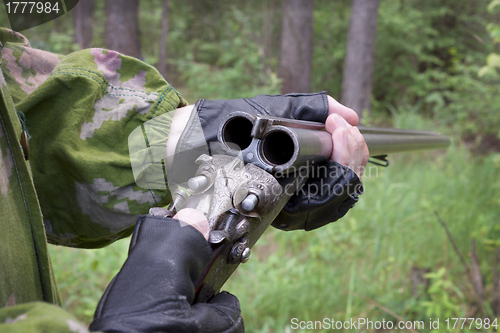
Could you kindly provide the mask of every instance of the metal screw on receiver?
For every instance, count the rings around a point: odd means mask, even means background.
[[[208,178],[202,175],[198,176],[196,176],[188,180],[188,187],[193,191],[198,191],[204,189],[208,184]]]
[[[256,195],[251,193],[242,201],[241,206],[245,211],[249,212],[253,210],[257,205],[259,201],[259,199]]]
[[[230,252],[230,254],[228,262],[231,264],[246,263],[248,260],[251,254],[251,249],[247,246],[247,242],[246,241],[244,242],[239,242],[234,245]]]
[[[244,249],[242,254],[241,257],[241,263],[246,263],[250,257],[251,253],[251,249],[247,247],[247,248]]]

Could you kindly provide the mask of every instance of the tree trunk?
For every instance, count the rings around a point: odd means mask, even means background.
[[[168,16],[169,12],[170,0],[164,0],[161,23],[161,34],[159,58],[159,72],[166,78],[166,66],[167,50],[166,41],[168,34]]]
[[[84,49],[89,47],[92,40],[93,28],[93,22],[94,0],[84,0],[80,1],[74,10],[74,42],[79,44],[80,48]]]
[[[306,93],[311,91],[311,68],[313,45],[313,0],[284,0],[283,3],[281,47],[279,75],[283,80],[281,93]]]
[[[342,85],[342,96],[341,103],[355,110],[361,118],[363,111],[371,115],[371,98],[376,34],[378,11],[380,0],[353,0],[347,44]]]
[[[140,37],[138,23],[138,0],[106,0],[106,47],[124,54],[138,58],[141,58],[141,52]]]

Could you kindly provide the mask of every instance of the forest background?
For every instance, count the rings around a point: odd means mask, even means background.
[[[308,320],[364,318],[391,321],[425,321],[424,332],[429,330],[429,318],[476,317],[494,321],[500,313],[500,110],[499,77],[500,0],[217,0],[110,0],[104,1],[82,0],[72,12],[53,21],[22,32],[34,47],[64,54],[86,47],[110,48],[141,59],[157,68],[171,84],[189,100],[248,97],[258,94],[319,91],[323,90],[359,112],[365,125],[382,126],[440,131],[452,138],[452,146],[445,151],[392,155],[389,169],[370,167],[364,178],[366,192],[354,210],[340,221],[315,232],[280,232],[270,229],[257,244],[251,259],[230,279],[225,288],[240,298],[247,332],[290,332],[291,319]],[[103,291],[126,258],[128,239],[99,250],[81,250],[50,246],[54,268],[64,307],[88,324]],[[0,24],[9,27],[5,11],[0,9]]]

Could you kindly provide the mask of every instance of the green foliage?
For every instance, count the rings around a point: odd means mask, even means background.
[[[473,237],[484,245],[486,250],[491,251],[491,252],[500,247],[500,224],[491,222],[498,220],[498,206],[500,206],[500,199],[497,197],[492,197],[488,199],[487,203],[490,209],[477,213],[476,219],[478,222],[478,227],[472,234]],[[496,169],[500,169],[500,154],[492,154],[485,159],[484,165],[489,174]],[[490,183],[490,187],[496,191],[500,190],[500,184],[498,181]]]
[[[469,0],[447,1],[423,0],[381,1],[379,12],[373,85],[373,110],[376,118],[386,114],[392,108],[407,110],[418,104],[420,113],[433,118],[442,125],[446,126],[478,148],[486,140],[498,143],[500,119],[497,115],[500,107],[497,91],[500,84],[500,77],[496,74],[500,65],[495,53],[488,57],[488,66],[483,67],[487,57],[500,39],[500,30],[497,17],[490,14],[487,9],[490,0],[476,0],[472,6]],[[326,90],[334,96],[340,96],[350,5],[350,1],[317,1],[315,8],[315,42],[313,66],[313,90]],[[497,6],[490,5],[490,11],[499,10]]]
[[[425,1],[411,2],[393,1],[383,2],[380,12],[377,45],[377,56],[375,74],[374,96],[379,113],[388,102],[399,107],[423,102],[422,109],[426,114],[434,115],[436,119],[451,127],[466,138],[492,134],[496,135],[500,124],[495,112],[500,107],[495,92],[500,84],[498,80],[481,80],[477,74],[484,61],[485,52],[493,46],[488,41],[485,29],[486,21],[486,1],[480,1],[474,6],[470,6],[467,1],[446,2],[442,1]]]
[[[431,284],[428,290],[430,300],[421,302],[421,306],[425,309],[425,316],[429,317],[446,318],[463,318],[465,315],[464,307],[461,308],[453,298],[453,296],[458,296],[462,304],[464,304],[464,294],[450,281],[445,278],[446,268],[440,268],[437,272],[425,274],[425,277],[431,279]],[[456,295],[450,295],[454,293]]]
[[[238,36],[233,39],[231,43],[221,43],[221,54],[217,54],[220,48],[206,43],[204,48],[200,48],[198,58],[207,60],[215,64],[193,61],[193,55],[189,54],[183,59],[177,62],[178,68],[181,72],[187,88],[191,95],[200,96],[210,96],[210,99],[251,97],[260,94],[279,94],[280,81],[275,73],[265,74],[257,46],[243,36]]]
[[[312,87],[313,91],[327,91],[333,96],[340,96],[344,61],[349,23],[350,9],[351,1],[344,0],[340,1],[316,0],[314,14],[314,45],[313,56],[312,79]]]
[[[227,0],[217,3],[190,0],[181,3],[171,2],[169,21],[169,33],[167,38],[168,68],[169,81],[180,82],[184,89],[188,98],[193,101],[199,98],[225,98],[248,97],[263,93],[272,94],[279,93],[280,81],[277,77],[277,62],[275,46],[268,46],[268,39],[276,34],[275,13],[279,2],[275,0],[262,0],[257,2],[236,4]],[[146,61],[154,64],[159,58],[158,40],[160,36],[159,29],[143,34],[143,52]],[[150,26],[152,21],[160,25],[161,13],[161,5],[151,0],[148,4],[140,4],[149,10],[141,11],[141,22]]]
[[[62,301],[62,306],[81,320],[87,323],[91,322],[98,302],[107,286],[123,264],[127,255],[129,239],[119,241],[109,246],[102,250],[83,250],[49,245],[49,249],[53,265],[54,273],[55,277]]]

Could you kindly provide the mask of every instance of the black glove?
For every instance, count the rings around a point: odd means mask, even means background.
[[[212,147],[217,140],[217,131],[224,117],[235,111],[242,111],[251,114],[263,114],[278,117],[320,122],[324,123],[328,115],[328,101],[326,92],[308,94],[270,95],[261,95],[248,99],[216,100],[199,100],[195,105],[196,112],[192,113],[190,121],[186,129],[181,136],[178,147],[183,146],[183,153],[179,153],[174,160],[174,167],[167,176],[177,180],[172,183],[179,183],[184,182],[195,174],[198,166],[192,162],[202,154],[209,154],[217,150]],[[348,210],[358,201],[358,195],[362,193],[361,182],[355,173],[346,167],[334,162],[327,162],[323,167],[329,171],[322,173],[321,177],[316,174],[311,176],[307,185],[302,189],[307,189],[315,184],[325,189],[329,187],[331,189],[312,194],[302,191],[294,195],[272,225],[283,230],[291,230],[300,229],[311,230],[335,221],[345,215]]]
[[[195,290],[194,281],[199,277],[213,255],[211,248],[200,232],[188,225],[182,227],[178,220],[143,215],[138,221],[131,241],[128,258],[120,271],[111,282],[100,301],[94,316],[94,320],[90,326],[90,331],[117,332],[198,332],[202,333],[217,332],[244,332],[238,299],[234,296],[225,292],[219,293],[207,303],[193,304]]]
[[[212,142],[217,141],[217,134],[218,128],[224,117],[233,112],[238,111],[242,111],[254,115],[261,114],[276,117],[312,121],[324,123],[328,115],[328,103],[326,91],[321,93],[277,95],[259,95],[255,97],[247,99],[217,100],[198,100],[195,105],[205,136],[207,142]]]
[[[350,208],[359,200],[359,195],[363,194],[363,188],[362,183],[354,171],[347,167],[333,161],[328,161],[323,164],[317,166],[313,169],[309,170],[310,175],[304,186],[295,194],[290,199],[272,224],[276,228],[284,230],[290,230],[303,229],[307,231],[319,228],[329,223],[336,221],[345,215]]]

